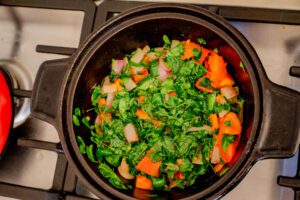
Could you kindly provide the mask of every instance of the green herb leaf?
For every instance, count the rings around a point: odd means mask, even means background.
[[[143,158],[146,153],[146,151],[148,147],[146,143],[142,142],[143,143],[140,143],[134,146],[128,153],[126,157],[127,162],[133,166],[137,166],[135,165]]]
[[[192,171],[194,166],[189,159],[185,158],[184,158],[181,165],[180,166],[180,170],[181,172],[185,172]]]
[[[200,59],[202,52],[201,54],[201,50],[200,52],[197,48],[194,48],[193,51],[193,53],[195,60],[199,60]]]
[[[219,175],[220,176],[222,176],[227,173],[230,168],[228,167],[224,169]]]
[[[98,102],[98,97],[99,99],[101,89],[100,86],[98,86],[94,88],[91,96],[92,105],[95,106],[96,106]]]
[[[208,78],[204,77],[202,77],[202,79],[200,83],[200,86],[207,88],[211,88],[211,82]]]
[[[167,35],[163,35],[163,40],[165,44],[169,46],[170,44],[171,46],[171,42],[168,36]]]
[[[157,57],[161,57],[163,54],[163,52],[159,51],[155,53],[156,58]]]
[[[230,125],[231,127],[231,121],[228,120],[224,122],[225,125],[229,127]]]
[[[110,156],[105,156],[105,160],[111,165],[114,167],[118,167],[120,165],[121,159],[122,157],[119,155],[108,155]]]
[[[158,178],[152,177],[151,176],[152,183],[154,188],[159,190],[164,188],[164,187],[167,183],[166,179],[165,178],[165,177]]]
[[[93,153],[93,144],[90,145],[86,147],[86,152],[89,159],[93,162],[95,162],[94,156]]]
[[[83,137],[77,136],[77,140],[79,147],[80,152],[83,154],[87,153],[86,152],[86,146],[84,140],[81,138]]]
[[[183,55],[184,51],[185,48],[183,44],[179,43],[181,44],[179,44],[169,52],[167,53],[167,57],[169,56],[173,56],[177,57]]]
[[[85,116],[84,118],[81,119],[83,120],[81,120],[84,125],[88,128],[90,129],[91,127],[89,123],[89,122]]]
[[[197,38],[198,43],[202,45],[205,45],[206,44],[206,40],[202,38]]]
[[[215,102],[216,94],[214,91],[213,93],[208,95],[208,110],[211,111],[214,109]]]
[[[98,168],[100,172],[104,178],[108,179],[109,182],[115,187],[119,189],[129,189],[132,187],[128,185],[125,185],[117,175],[108,165],[104,163],[100,163]]]
[[[74,110],[74,114],[77,116],[81,116],[81,110],[79,108],[75,108]]]
[[[73,115],[72,118],[73,122],[75,125],[75,126],[79,127],[80,126],[80,122],[77,116],[75,115]]]
[[[212,50],[214,51],[213,52],[217,53],[218,54],[219,53],[217,48],[216,48]]]

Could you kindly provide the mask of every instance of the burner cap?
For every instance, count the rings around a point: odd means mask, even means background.
[[[12,100],[11,85],[7,76],[4,71],[0,70],[0,157],[2,157],[3,152],[5,149],[8,139],[9,134],[11,130],[13,121],[13,105]]]
[[[8,75],[8,77],[10,80],[12,87],[12,88],[16,89],[31,90],[32,88],[32,79],[30,74],[23,65],[11,60],[0,60],[0,68],[5,71]],[[29,116],[30,114],[30,99],[26,98],[21,98],[15,97],[13,98],[14,102],[14,122],[13,127],[15,128],[19,126],[25,122]]]

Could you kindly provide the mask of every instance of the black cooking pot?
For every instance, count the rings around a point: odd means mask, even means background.
[[[190,39],[194,40],[199,37],[205,38],[207,42],[207,47],[211,49],[218,48],[219,52],[227,61],[229,70],[242,90],[246,98],[242,137],[238,150],[240,154],[236,162],[224,177],[219,178],[212,173],[208,173],[199,179],[195,185],[183,190],[178,189],[171,192],[161,192],[160,198],[182,199],[217,198],[223,196],[239,183],[257,160],[271,157],[280,158],[292,156],[296,151],[299,144],[300,109],[300,94],[292,90],[271,83],[267,78],[261,63],[254,49],[242,35],[224,19],[202,8],[189,6],[170,4],[151,4],[125,12],[109,21],[90,36],[71,58],[46,62],[40,68],[35,82],[31,109],[33,116],[53,124],[58,130],[63,149],[69,162],[81,180],[93,193],[102,198],[109,198],[130,199],[134,198],[149,199],[149,192],[145,190],[122,191],[114,188],[100,175],[95,164],[91,163],[87,158],[80,153],[75,137],[79,135],[89,144],[89,131],[83,127],[74,127],[72,121],[72,112],[75,106],[85,110],[92,107],[90,99],[92,87],[100,82],[110,71],[110,65],[112,58],[122,58],[125,54],[145,45],[154,46],[163,46],[162,37],[165,33],[171,38],[182,40]],[[240,61],[244,63],[246,74],[240,66]]]

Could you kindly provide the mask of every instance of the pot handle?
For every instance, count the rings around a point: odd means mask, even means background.
[[[55,60],[47,61],[42,64],[39,69],[34,83],[32,95],[31,111],[31,115],[34,117],[42,120],[52,124],[52,125],[56,125],[56,121],[59,108],[59,104],[61,101],[63,91],[63,87],[66,73],[68,70],[69,63],[69,59],[59,59]]]
[[[300,93],[282,86],[272,83],[268,81],[267,88],[264,92],[263,113],[263,117],[261,133],[258,139],[257,153],[259,159],[270,158],[284,158],[293,156],[296,152],[299,145],[300,139]]]

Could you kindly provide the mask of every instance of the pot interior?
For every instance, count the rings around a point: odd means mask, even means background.
[[[236,156],[244,150],[246,142],[249,138],[251,130],[254,114],[254,96],[251,81],[247,71],[247,65],[245,71],[240,66],[240,57],[237,52],[233,49],[231,45],[226,42],[223,36],[216,33],[208,25],[203,25],[183,19],[167,18],[161,18],[142,21],[118,31],[102,44],[98,46],[81,73],[75,92],[73,104],[73,108],[80,107],[83,111],[92,108],[91,101],[91,95],[92,87],[96,84],[100,84],[102,80],[110,71],[110,65],[113,58],[123,58],[125,54],[131,53],[138,47],[143,47],[148,44],[151,47],[159,47],[163,45],[162,37],[165,33],[171,39],[185,40],[190,39],[196,42],[198,37],[204,38],[207,42],[206,47],[210,49],[218,49],[220,55],[222,55],[228,64],[228,70],[240,87],[240,92],[246,100],[244,107],[244,114],[242,138]],[[217,183],[220,178],[211,171],[199,178],[195,184],[183,190],[179,189],[172,190],[172,192],[160,192],[157,198],[176,199],[185,198],[198,193]],[[134,189],[133,190],[121,191],[127,195],[141,199],[150,199],[155,197],[147,196],[151,193],[148,190]],[[91,144],[89,130],[83,126],[78,128],[74,126],[75,135],[80,135],[84,140],[86,144]],[[92,163],[86,156],[85,160],[101,179],[102,178],[97,169],[97,164]],[[91,121],[95,121],[96,115],[91,115]],[[108,184],[108,180],[102,179]]]

